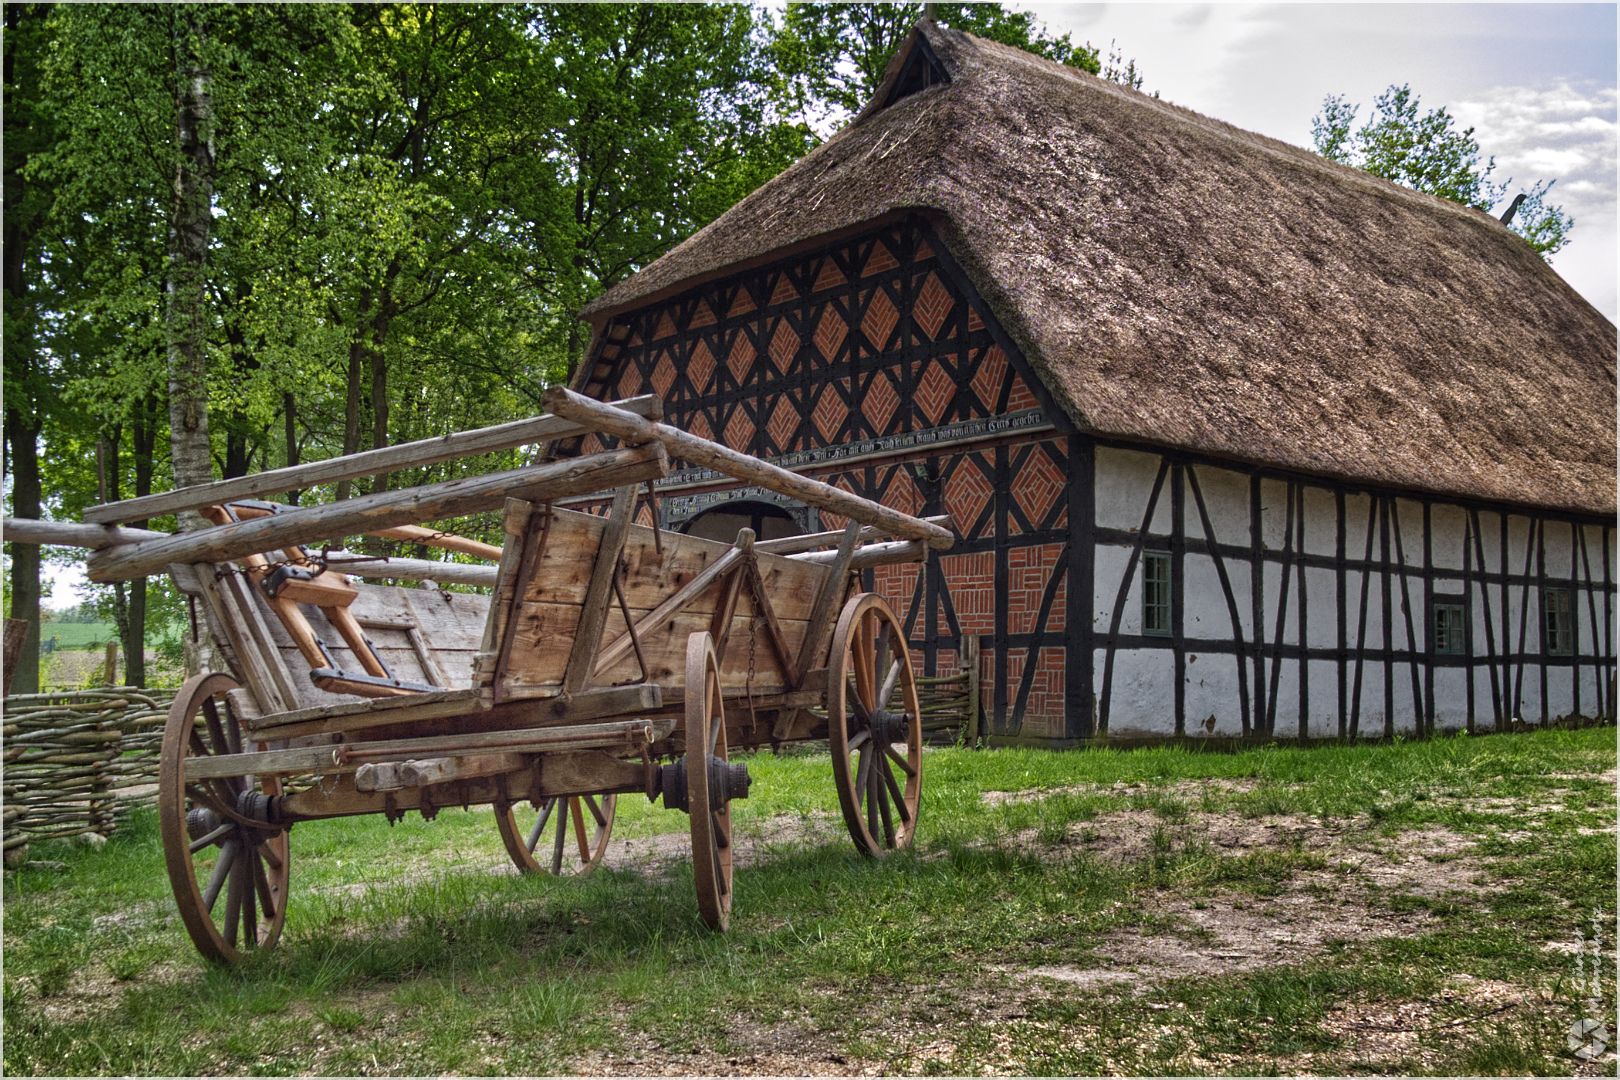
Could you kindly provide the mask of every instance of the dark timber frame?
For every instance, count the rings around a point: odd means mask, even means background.
[[[1465,670],[1467,728],[1475,730],[1481,672],[1490,680],[1486,717],[1500,730],[1520,716],[1527,665],[1536,670],[1546,723],[1550,671],[1572,668],[1579,712],[1581,670],[1595,668],[1598,715],[1613,715],[1612,520],[1350,484],[1077,431],[996,320],[929,220],[913,214],[615,316],[599,335],[580,389],[600,399],[658,392],[670,422],[918,515],[953,514],[958,546],[903,582],[907,635],[929,677],[973,635],[989,668],[986,718],[992,735],[1019,736],[1027,718],[1055,708],[1038,675],[1061,663],[1061,720],[1038,734],[1061,742],[1108,734],[1120,652],[1163,649],[1174,672],[1174,733],[1186,734],[1189,657],[1233,657],[1242,735],[1276,735],[1282,675],[1291,672],[1297,691],[1296,733],[1308,737],[1312,715],[1335,705],[1339,738],[1396,733],[1397,686],[1410,693],[1412,726],[1423,735],[1437,728],[1437,672]],[[1098,450],[1131,450],[1157,456],[1157,475],[1136,529],[1098,526],[1096,477]],[[1169,636],[1123,632],[1122,617],[1146,547],[1172,553],[1172,627]],[[1551,656],[1528,637],[1530,610],[1548,587],[1569,588],[1576,626],[1583,606],[1593,632],[1577,632],[1575,656]],[[1216,536],[1203,483],[1213,468],[1248,476],[1248,536]],[[1187,558],[1211,559],[1227,611],[1222,634],[1187,631]],[[1463,596],[1469,615],[1467,656],[1436,653],[1430,620],[1436,592]],[[664,523],[682,513],[681,498],[713,498],[734,485],[691,469],[660,484]],[[1461,567],[1437,566],[1433,514],[1442,506],[1462,511]],[[1571,567],[1566,578],[1547,575],[1547,524],[1571,527]],[[1097,553],[1112,546],[1129,550],[1123,580],[1098,583]],[[1382,674],[1380,729],[1363,731],[1369,666]],[[1332,520],[1306,514],[1308,491],[1331,495]],[[1058,476],[1055,498],[1030,494],[1030,476]],[[993,596],[985,611],[960,609],[964,597],[987,586]],[[1312,663],[1328,664],[1336,677],[1312,697]],[[1307,598],[1317,607],[1329,597],[1338,609],[1313,628]],[[1265,543],[1265,517],[1281,512],[1280,545]],[[868,569],[865,587],[894,591],[902,584]],[[1113,600],[1106,630],[1094,627],[1091,608]],[[1485,531],[1494,515],[1498,551],[1488,566]],[[1167,503],[1169,532],[1153,532],[1154,518]],[[1281,484],[1281,506],[1267,506],[1271,484]],[[1247,599],[1232,569],[1248,567]],[[960,568],[985,564],[984,582]],[[1516,602],[1520,623],[1516,646],[1510,622]],[[1524,563],[1509,566],[1509,540]],[[1365,499],[1365,525],[1351,501]]]

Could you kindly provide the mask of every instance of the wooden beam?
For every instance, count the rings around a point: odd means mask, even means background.
[[[831,553],[820,553],[817,549],[836,548],[844,535],[844,529],[830,531],[786,537],[761,542],[756,545],[756,550],[781,555],[790,555],[806,552],[816,552],[826,555],[827,559],[832,558]],[[857,540],[863,543],[891,537],[892,533],[885,529],[863,526]],[[947,528],[953,523],[950,515],[938,515],[920,519],[925,522]]]
[[[628,720],[610,723],[352,743],[185,758],[184,777],[188,781],[239,776],[304,773],[337,774],[356,771],[362,764],[493,750],[514,753],[536,753],[561,750],[572,751],[655,742],[668,736],[677,723],[673,718]]]
[[[7,542],[44,545],[71,546],[99,550],[116,545],[165,538],[171,534],[149,530],[67,522],[47,521],[23,518],[6,518],[0,521],[0,538]]]
[[[830,572],[818,593],[811,612],[798,660],[798,670],[805,671],[824,666],[820,654],[826,649],[847,585],[850,562],[854,554],[859,530],[856,522],[852,519],[845,531]]]
[[[904,538],[924,540],[936,550],[947,550],[955,543],[952,531],[900,512],[667,425],[653,421],[555,385],[544,392],[542,400],[548,409],[585,427],[609,433],[633,445],[659,441],[675,456],[766,488],[824,510],[833,512]]]
[[[860,570],[877,566],[913,562],[921,562],[927,558],[928,548],[925,541],[911,540],[874,544],[856,549],[849,560],[847,570]],[[825,565],[831,565],[838,561],[838,552],[814,552],[787,556],[796,561]]]
[[[415,542],[442,549],[470,555],[491,562],[498,562],[501,556],[502,549],[497,546],[415,525],[406,525],[385,529],[369,531],[369,535]]]
[[[468,514],[501,506],[508,497],[540,500],[587,493],[667,475],[669,460],[661,445],[651,444],[524,468],[442,482],[399,491],[384,491],[332,504],[309,507],[189,533],[119,545],[93,553],[86,561],[87,577],[103,584],[158,572],[171,562],[223,561],[323,538]]]
[[[240,499],[296,490],[316,485],[420,466],[582,434],[581,426],[556,416],[544,415],[501,425],[388,447],[188,488],[88,508],[83,515],[85,522],[102,524],[140,520]],[[637,416],[661,417],[661,400],[653,394],[615,402],[618,407]]]
[[[396,557],[333,560],[328,569],[341,573],[362,577],[383,577],[410,580],[427,580],[488,587],[494,587],[497,577],[497,567]]]
[[[637,490],[633,485],[617,489],[598,549],[593,571],[580,612],[576,632],[563,679],[563,689],[570,695],[581,691],[588,685],[612,601],[614,579],[618,571],[620,558],[634,513]]]
[[[739,563],[750,555],[739,548],[733,546],[685,585],[637,623],[635,633],[642,636],[650,635],[655,627],[683,610],[692,603],[708,588],[725,573],[740,568]],[[606,672],[629,655],[633,648],[632,634],[628,632],[619,636],[600,656],[594,668],[595,673]]]
[[[502,752],[487,754],[432,758],[361,765],[354,775],[354,785],[357,791],[390,791],[426,786],[458,779],[494,775],[516,771],[528,765],[530,760],[521,753]]]

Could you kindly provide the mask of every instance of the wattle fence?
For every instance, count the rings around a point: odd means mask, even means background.
[[[0,785],[3,789],[4,808],[0,831],[6,853],[37,840],[76,836],[88,832],[106,836],[136,807],[154,801],[162,731],[175,691],[122,687],[100,688],[8,697],[3,700],[3,752],[0,757]]]

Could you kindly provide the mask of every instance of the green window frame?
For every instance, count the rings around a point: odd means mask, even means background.
[[[1573,656],[1576,650],[1576,638],[1572,589],[1559,587],[1547,587],[1542,589],[1543,641],[1546,654],[1558,656]]]
[[[1436,598],[1431,610],[1431,639],[1433,652],[1437,655],[1469,655],[1468,610],[1460,598]]]
[[[1172,616],[1171,593],[1172,564],[1170,552],[1146,550],[1143,554],[1142,633],[1149,636],[1172,636]]]

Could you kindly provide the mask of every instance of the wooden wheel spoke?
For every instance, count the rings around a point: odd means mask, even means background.
[[[556,813],[556,825],[551,866],[551,873],[555,876],[560,875],[566,841],[567,819],[567,812]]]
[[[855,788],[857,799],[860,805],[864,806],[868,789],[871,764],[871,755],[869,750],[860,755],[855,780]]]
[[[589,842],[583,817],[582,799],[575,797],[569,800],[571,816],[580,857],[582,863],[589,863],[591,858]]]
[[[608,820],[604,814],[600,806],[593,796],[586,794],[583,798],[585,803],[598,825],[604,827],[608,824]]]
[[[249,947],[256,946],[258,939],[258,922],[256,898],[256,884],[254,880],[254,869],[256,861],[251,848],[245,846],[238,858],[239,866],[237,871],[244,879],[242,920],[244,944]]]
[[[218,895],[234,862],[237,843],[234,839],[223,844],[202,896],[203,907],[211,913],[217,901]]]
[[[279,873],[283,868],[284,864],[279,854],[275,849],[273,842],[267,840],[256,848],[260,856],[271,869]]]
[[[879,760],[880,769],[885,786],[892,801],[903,822],[908,824],[911,820],[911,814],[906,802],[902,791],[885,757]]]
[[[265,919],[273,920],[276,913],[276,903],[271,891],[261,852],[256,849],[252,857],[252,861],[255,887],[259,900],[259,904]]]
[[[867,755],[863,755],[864,784],[866,821],[868,831],[875,841],[879,838],[878,809],[880,800],[878,786],[876,782],[875,768]]]
[[[526,845],[531,855],[535,850],[545,827],[558,801],[557,797],[546,800],[536,822],[527,839]]]
[[[880,707],[886,707],[893,694],[903,666],[901,661],[895,660],[890,665],[879,696]]]
[[[245,881],[238,861],[234,854],[227,872],[226,887],[226,912],[223,929],[225,940],[233,949],[236,945],[241,913]]]
[[[730,814],[725,815],[713,814],[714,832],[716,847],[721,849],[731,848],[731,837],[728,819]]]
[[[233,831],[236,826],[232,823],[226,822],[205,835],[191,842],[188,850],[193,854],[209,846],[219,839]]]
[[[916,777],[916,769],[911,765],[907,759],[896,752],[891,745],[884,748],[886,757],[891,760],[903,770],[908,777]]]
[[[221,723],[215,701],[210,696],[202,702],[201,708],[204,715],[209,736],[214,748],[211,752],[216,755],[239,752],[231,744]]]
[[[850,737],[846,745],[849,751],[854,751],[870,740],[871,736],[870,730],[863,728]]]
[[[895,847],[896,834],[893,826],[888,788],[884,782],[875,782],[874,786],[879,806],[883,829],[883,841],[886,847]],[[879,765],[873,769],[877,775],[876,780],[881,781],[887,779],[891,780],[882,766],[882,759],[879,759]]]
[[[846,703],[857,719],[863,726],[869,726],[871,721],[871,714],[860,699],[858,692],[854,694],[846,694]]]

